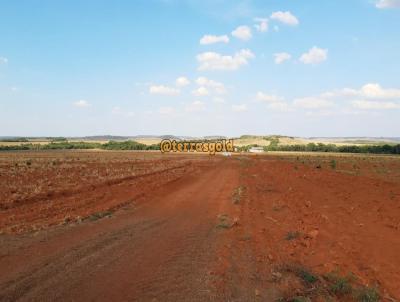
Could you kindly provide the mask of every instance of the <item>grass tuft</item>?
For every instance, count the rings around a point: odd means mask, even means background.
[[[345,277],[340,276],[337,272],[331,272],[325,276],[328,281],[331,285],[330,284],[330,289],[334,294],[341,295],[345,295],[351,293],[353,290],[351,283],[352,280],[354,279],[352,275],[349,275]]]
[[[318,279],[318,277],[309,271],[303,268],[298,270],[297,274],[304,282],[309,283],[315,283]]]
[[[245,187],[243,186],[239,186],[239,187],[235,189],[232,195],[232,202],[235,204],[239,204],[241,200],[243,194],[245,190]]]
[[[230,221],[230,219],[228,215],[226,214],[222,214],[218,216],[219,222],[217,225],[217,228],[221,228],[226,229],[230,228],[232,225]]]
[[[299,238],[301,234],[299,233],[301,232],[295,231],[292,231],[288,232],[285,238],[285,239],[289,241]]]
[[[355,295],[357,301],[362,302],[376,302],[380,301],[380,296],[376,288],[363,287],[363,288],[356,290]]]
[[[111,211],[106,211],[102,212],[98,212],[93,214],[88,217],[89,220],[91,221],[95,221],[105,217],[109,217],[113,214],[112,213]]]

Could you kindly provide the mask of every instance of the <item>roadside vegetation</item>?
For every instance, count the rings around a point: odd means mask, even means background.
[[[290,294],[286,297],[280,299],[279,301],[322,301],[343,301],[366,302],[378,302],[381,298],[378,289],[373,286],[368,286],[362,285],[357,282],[357,277],[351,273],[345,276],[341,275],[337,270],[326,274],[317,274],[306,268],[301,266],[291,265],[282,266],[278,273],[273,274],[279,278],[275,278],[275,282],[281,282],[288,279],[292,276],[300,280],[303,288],[298,290],[294,296]]]

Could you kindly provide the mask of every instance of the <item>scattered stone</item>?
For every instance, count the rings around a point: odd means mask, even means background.
[[[318,230],[313,230],[309,232],[308,231],[307,236],[309,238],[314,239],[318,236],[319,232]]]
[[[275,223],[277,223],[279,222],[271,217],[268,216],[265,218]]]
[[[272,276],[273,281],[274,281],[276,282],[281,280],[282,276],[283,275],[279,272],[274,272],[273,271]]]

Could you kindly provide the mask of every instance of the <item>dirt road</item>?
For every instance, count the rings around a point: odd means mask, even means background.
[[[219,157],[212,160],[201,160],[182,170],[178,176],[162,181],[165,174],[157,174],[159,186],[154,186],[129,178],[104,188],[98,187],[89,193],[105,200],[123,201],[134,200],[115,211],[112,216],[92,221],[75,222],[32,233],[1,235],[0,240],[0,301],[254,301],[289,301],[297,296],[307,296],[318,302],[318,297],[332,296],[337,301],[354,301],[334,293],[325,283],[324,274],[336,270],[344,274],[353,273],[357,278],[356,284],[378,289],[384,299],[392,301],[399,297],[400,271],[400,240],[398,235],[400,212],[400,187],[398,183],[360,175],[348,175],[330,169],[295,163],[276,157],[245,157],[225,158]],[[313,273],[312,278],[304,275],[306,269]]]
[[[213,167],[205,167],[147,195],[144,203],[133,209],[122,210],[111,218],[107,218],[91,223],[85,223],[65,229],[59,229],[47,234],[40,234],[36,237],[18,238],[17,246],[13,246],[13,238],[3,239],[2,252],[0,263],[1,300],[43,301],[48,300],[82,301],[101,300],[105,301],[120,300],[135,300],[150,301],[154,298],[162,301],[193,300],[203,300],[212,296],[208,267],[215,257],[215,244],[217,216],[230,201],[231,194],[238,182],[238,171],[229,162]]]

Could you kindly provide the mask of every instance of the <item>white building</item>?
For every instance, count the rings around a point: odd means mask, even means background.
[[[262,147],[251,147],[249,150],[250,153],[260,153],[264,152],[264,148]]]

